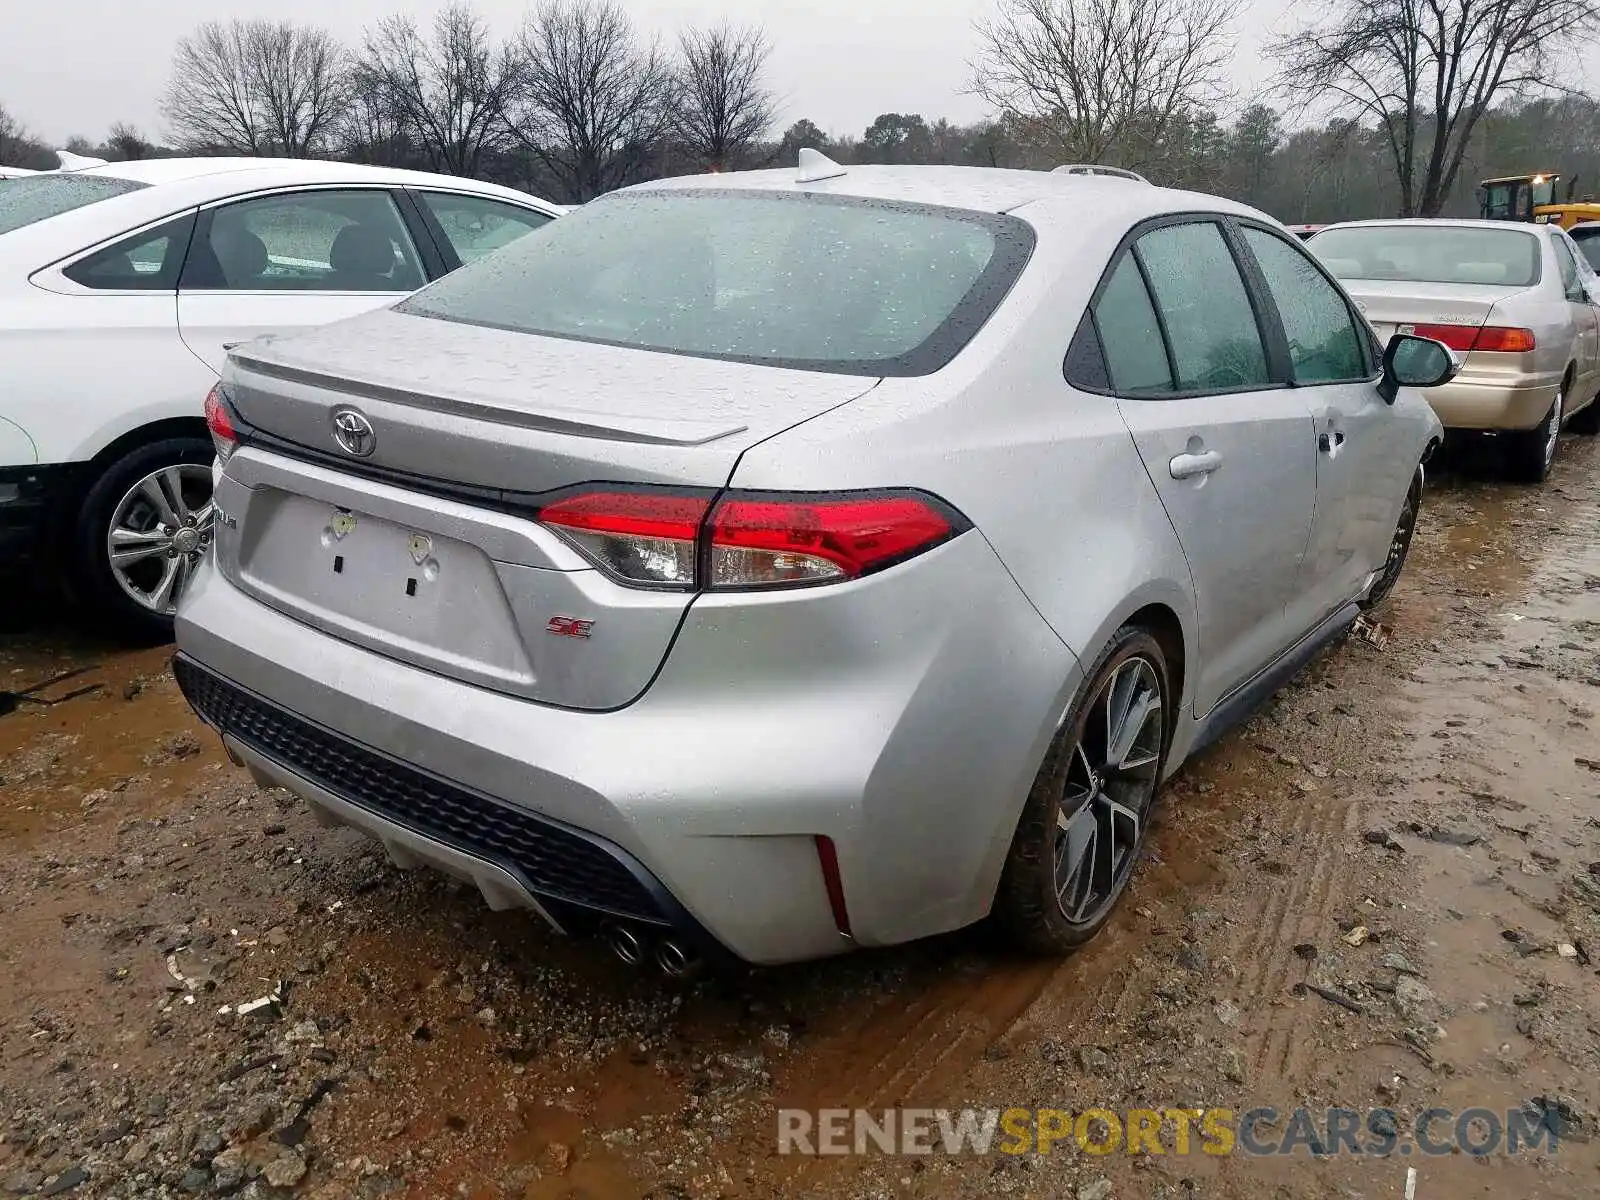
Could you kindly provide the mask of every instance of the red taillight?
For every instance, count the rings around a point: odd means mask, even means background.
[[[1536,343],[1533,331],[1525,328],[1517,328],[1485,326],[1479,330],[1473,346],[1473,350],[1518,353],[1534,351]]]
[[[603,569],[621,582],[686,590],[695,586],[698,535],[709,505],[709,495],[612,490],[574,493],[539,510],[539,521],[552,528]]]
[[[865,496],[773,497],[733,493],[719,502],[709,521],[710,576],[706,584],[712,588],[767,587],[851,579],[892,564],[947,540],[955,531],[951,513],[922,496],[905,493],[870,494]]]
[[[1403,328],[1405,332],[1439,341],[1451,349],[1460,352],[1483,351],[1527,353],[1535,348],[1535,339],[1532,329],[1492,326],[1475,327],[1463,325],[1433,324],[1420,324]]]
[[[223,399],[220,382],[212,388],[205,398],[204,407],[205,420],[212,437],[218,458],[225,463],[239,444],[239,438]]]
[[[849,580],[882,569],[936,546],[968,527],[959,514],[931,496],[909,491],[829,494],[725,493],[712,510],[712,492],[598,489],[570,493],[541,509],[538,518],[619,582],[647,587],[733,589],[781,587]]]

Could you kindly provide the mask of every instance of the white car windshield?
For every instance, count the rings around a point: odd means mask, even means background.
[[[1528,286],[1539,280],[1540,252],[1537,235],[1523,230],[1398,224],[1333,228],[1317,234],[1308,244],[1331,272],[1343,279],[1406,281],[1462,284]]]
[[[0,235],[57,215],[148,186],[142,183],[114,177],[71,174],[42,173],[35,175],[0,180]]]
[[[1019,273],[1033,245],[1032,229],[1018,218],[942,207],[786,193],[707,189],[621,193],[587,204],[541,231],[444,278],[397,307],[402,312],[523,332],[676,353],[853,374],[923,374],[947,363],[983,324]]]

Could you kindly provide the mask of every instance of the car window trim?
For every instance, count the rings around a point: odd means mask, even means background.
[[[426,192],[481,200],[527,210],[552,221],[563,214],[533,195],[519,194],[512,198],[500,194],[473,190],[460,186],[452,186],[448,181],[437,184],[406,183],[404,187],[415,192]]]
[[[1236,218],[1226,215],[1220,223],[1223,235],[1243,280],[1260,330],[1269,374],[1290,387],[1302,386],[1295,382],[1292,356],[1278,306],[1259,264],[1250,250]]]
[[[430,281],[423,259],[424,251],[418,246],[404,215],[404,208],[394,195],[396,189],[389,184],[340,182],[331,184],[284,185],[232,195],[200,206],[191,236],[189,254],[205,238],[209,238],[212,220],[216,212],[225,207],[279,195],[295,195],[310,192],[367,192],[384,194],[396,206],[398,219],[412,241],[424,274],[424,284]],[[378,291],[317,288],[292,289],[208,287],[184,285],[184,276],[188,273],[190,260],[187,254],[178,279],[178,294],[194,295],[372,297],[408,297],[418,289],[402,289]]]
[[[445,237],[442,230],[412,189],[398,186],[391,193],[422,259],[426,279],[431,283],[463,265]]]
[[[27,277],[29,282],[54,293],[81,296],[143,296],[175,294],[178,287],[153,289],[91,288],[65,275],[65,271],[82,261],[129,239],[137,238],[174,221],[189,218],[189,241],[185,246],[178,270],[180,280],[198,220],[199,210],[195,205],[186,207],[104,238],[88,247],[76,250],[30,272]]]
[[[1249,258],[1260,279],[1264,294],[1273,307],[1287,361],[1291,387],[1333,386],[1360,383],[1373,383],[1381,378],[1381,354],[1375,345],[1375,335],[1363,314],[1359,313],[1349,295],[1335,277],[1305,248],[1305,244],[1261,221],[1245,217],[1236,217],[1231,219],[1238,230],[1240,248]],[[1284,243],[1306,260],[1332,287],[1342,302],[1361,349],[1365,374],[1358,377],[1301,383],[1295,380],[1292,356],[1289,350],[1286,330],[1282,327],[1282,316],[1260,264],[1243,233],[1246,228],[1255,229]]]
[[[1120,392],[1111,380],[1108,366],[1105,373],[1110,387],[1102,389],[1073,380],[1068,374],[1068,357],[1063,355],[1062,368],[1064,379],[1077,390],[1118,399],[1154,402],[1293,390],[1293,385],[1273,369],[1273,351],[1265,329],[1261,328],[1260,297],[1255,295],[1252,277],[1238,260],[1238,254],[1226,230],[1226,224],[1234,215],[1214,210],[1184,210],[1150,217],[1132,226],[1117,243],[1086,304],[1083,319],[1094,320],[1093,313],[1123,255],[1133,252],[1136,242],[1145,234],[1168,226],[1191,224],[1211,224],[1217,226],[1241,279],[1254,315],[1269,373],[1280,376],[1266,383],[1214,389],[1184,389],[1158,393]],[[1162,334],[1170,370],[1176,385],[1176,366],[1160,305],[1140,263],[1140,269]],[[1098,325],[1094,330],[1099,341]]]

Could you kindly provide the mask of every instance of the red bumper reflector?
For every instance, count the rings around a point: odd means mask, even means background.
[[[815,841],[821,870],[833,917],[837,928],[842,935],[853,939],[853,934],[845,901],[836,848],[831,838],[824,835],[815,835]]]

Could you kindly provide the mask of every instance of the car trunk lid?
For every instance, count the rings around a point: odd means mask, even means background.
[[[217,497],[227,516],[218,543],[219,563],[235,584],[262,601],[330,634],[446,675],[543,702],[590,709],[624,705],[643,691],[661,663],[691,593],[625,588],[604,575],[534,514],[553,492],[588,483],[719,489],[747,447],[872,389],[875,377],[798,371],[548,338],[383,312],[311,332],[253,343],[233,351],[223,384],[247,430]],[[370,441],[340,442],[334,414],[358,412]]]
[[[1430,325],[1459,326],[1476,330],[1486,322],[1495,304],[1517,293],[1521,288],[1504,285],[1433,283],[1402,281],[1343,279],[1342,283],[1382,340],[1386,340],[1403,326]]]

